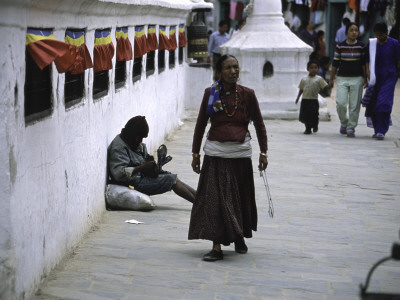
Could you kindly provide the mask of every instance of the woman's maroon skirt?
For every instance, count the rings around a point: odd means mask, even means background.
[[[228,158],[212,157],[206,155],[204,159],[195,200],[192,208],[188,239],[204,239],[212,241],[216,243],[227,245],[243,237],[252,238],[252,230],[257,231],[257,210],[256,206],[252,162],[250,158]]]

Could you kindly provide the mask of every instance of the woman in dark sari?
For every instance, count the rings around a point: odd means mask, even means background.
[[[372,97],[366,107],[366,117],[371,119],[374,130],[373,138],[383,140],[389,128],[394,98],[394,92],[400,68],[400,45],[398,41],[388,36],[388,29],[385,23],[377,23],[374,27],[374,32],[376,37],[376,41],[370,40],[366,54],[367,68],[367,74],[370,83],[373,87]],[[375,42],[377,46],[373,46]],[[377,78],[374,81],[373,77]]]
[[[244,254],[248,249],[243,238],[252,238],[252,232],[257,230],[257,210],[256,206],[252,163],[251,159],[252,153],[248,128],[250,121],[254,123],[260,149],[258,170],[265,170],[267,166],[267,137],[265,127],[257,99],[253,90],[237,84],[239,76],[239,65],[237,59],[231,55],[223,55],[216,64],[216,70],[220,80],[216,81],[211,87],[205,90],[194,133],[192,149],[193,154],[192,167],[195,173],[200,173],[198,188],[192,210],[189,231],[189,239],[205,239],[213,242],[212,250],[203,256],[204,261],[214,261],[224,259],[220,244],[227,245],[234,242],[236,252]],[[200,149],[204,133],[209,119],[211,124],[204,147],[205,157],[200,171]]]

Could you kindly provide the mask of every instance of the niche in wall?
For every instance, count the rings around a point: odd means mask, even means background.
[[[25,121],[30,122],[42,118],[51,114],[52,112],[52,94],[51,71],[51,64],[47,66],[42,70],[38,67],[28,50],[25,50],[25,59],[26,63],[25,68],[25,81],[24,92],[25,98],[24,102],[25,116]]]
[[[263,69],[263,77],[266,78],[272,77],[274,72],[273,66],[271,62],[269,61],[268,61],[264,64]]]
[[[153,74],[154,74],[155,66],[155,51],[151,51],[147,53],[146,64],[146,75],[147,77]]]
[[[135,58],[134,57],[133,74],[132,78],[133,82],[140,80],[142,71],[142,66],[143,56]]]

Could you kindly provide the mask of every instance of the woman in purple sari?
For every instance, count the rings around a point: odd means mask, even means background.
[[[367,70],[367,75],[371,84],[373,84],[373,78],[375,74],[376,80],[373,89],[373,93],[369,102],[366,106],[366,117],[371,118],[374,131],[373,138],[383,140],[389,128],[390,117],[392,110],[394,98],[394,92],[400,66],[400,45],[398,41],[392,38],[388,37],[388,29],[385,23],[377,23],[374,27],[374,33],[377,38],[376,43],[376,51],[369,49],[374,47],[371,39],[366,52]],[[371,65],[371,70],[368,66]],[[375,60],[373,57],[375,53]]]

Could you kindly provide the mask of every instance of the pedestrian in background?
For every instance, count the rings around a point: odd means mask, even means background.
[[[260,149],[258,170],[265,170],[268,164],[267,157],[267,134],[257,98],[253,90],[237,84],[239,77],[239,65],[237,59],[231,55],[224,55],[217,61],[216,68],[219,80],[213,84],[211,88],[207,88],[204,93],[195,128],[192,147],[193,156],[192,165],[193,171],[200,174],[199,182],[194,204],[192,208],[188,239],[205,239],[213,242],[212,250],[203,256],[204,261],[214,261],[223,259],[221,244],[227,246],[233,242],[237,253],[245,254],[248,250],[243,238],[252,238],[252,231],[257,231],[257,209],[256,205],[252,161],[252,148],[250,142],[251,138],[248,128],[250,121],[254,124]],[[200,146],[209,119],[211,124],[203,150],[205,154],[202,167],[200,169]]]
[[[324,31],[320,30],[317,33],[317,41],[316,46],[317,58],[319,59],[326,56],[326,45],[324,39],[324,35],[325,37]]]
[[[362,93],[363,89],[363,83],[366,87],[365,54],[365,44],[357,39],[359,35],[359,28],[357,24],[353,23],[349,23],[346,28],[347,39],[338,44],[335,49],[334,58],[328,87],[333,88],[335,77],[337,71],[337,79],[336,106],[339,119],[341,124],[339,132],[348,137],[355,137],[355,129],[358,123]]]
[[[234,30],[231,31],[229,35],[230,37],[230,39],[238,33],[239,33],[242,28],[246,25],[246,21],[247,20],[243,19],[241,20],[240,20]]]
[[[228,29],[228,22],[224,20],[223,20],[219,22],[219,29],[211,34],[209,38],[208,49],[209,61],[212,60],[212,62],[214,73],[214,80],[215,80],[219,79],[216,77],[215,67],[216,63],[221,56],[219,48],[220,46],[229,40],[229,34],[227,33]]]
[[[318,130],[319,118],[319,107],[318,96],[319,92],[327,89],[328,85],[325,80],[321,77],[317,75],[319,65],[317,61],[309,61],[307,64],[307,71],[309,72],[308,76],[301,79],[299,86],[299,91],[295,103],[298,103],[301,95],[303,95],[301,103],[299,117],[299,121],[305,124],[305,129],[304,134],[312,134],[311,128],[315,134]]]
[[[366,116],[371,118],[374,131],[373,138],[383,140],[389,128],[391,118],[391,114],[394,100],[394,92],[397,80],[400,70],[400,46],[398,41],[388,36],[388,26],[384,23],[377,23],[374,27],[374,33],[376,37],[375,45],[375,50],[372,50],[372,41],[369,42],[366,53],[367,68],[367,75],[371,84],[373,85],[373,95],[366,108]],[[371,83],[373,73],[375,73],[375,84]]]
[[[314,49],[312,50],[315,51],[317,47],[316,48],[317,42],[317,34],[313,28],[313,24],[310,20],[307,25],[300,31],[299,36],[301,40],[302,40]]]
[[[321,76],[328,84],[329,82],[329,81],[326,77],[326,73],[327,73],[330,67],[330,59],[328,56],[324,56],[319,59],[319,64],[320,66],[317,75]]]
[[[342,26],[337,30],[335,38],[335,42],[338,44],[342,42],[347,39],[346,30],[346,28],[351,21],[346,16],[342,21]]]

